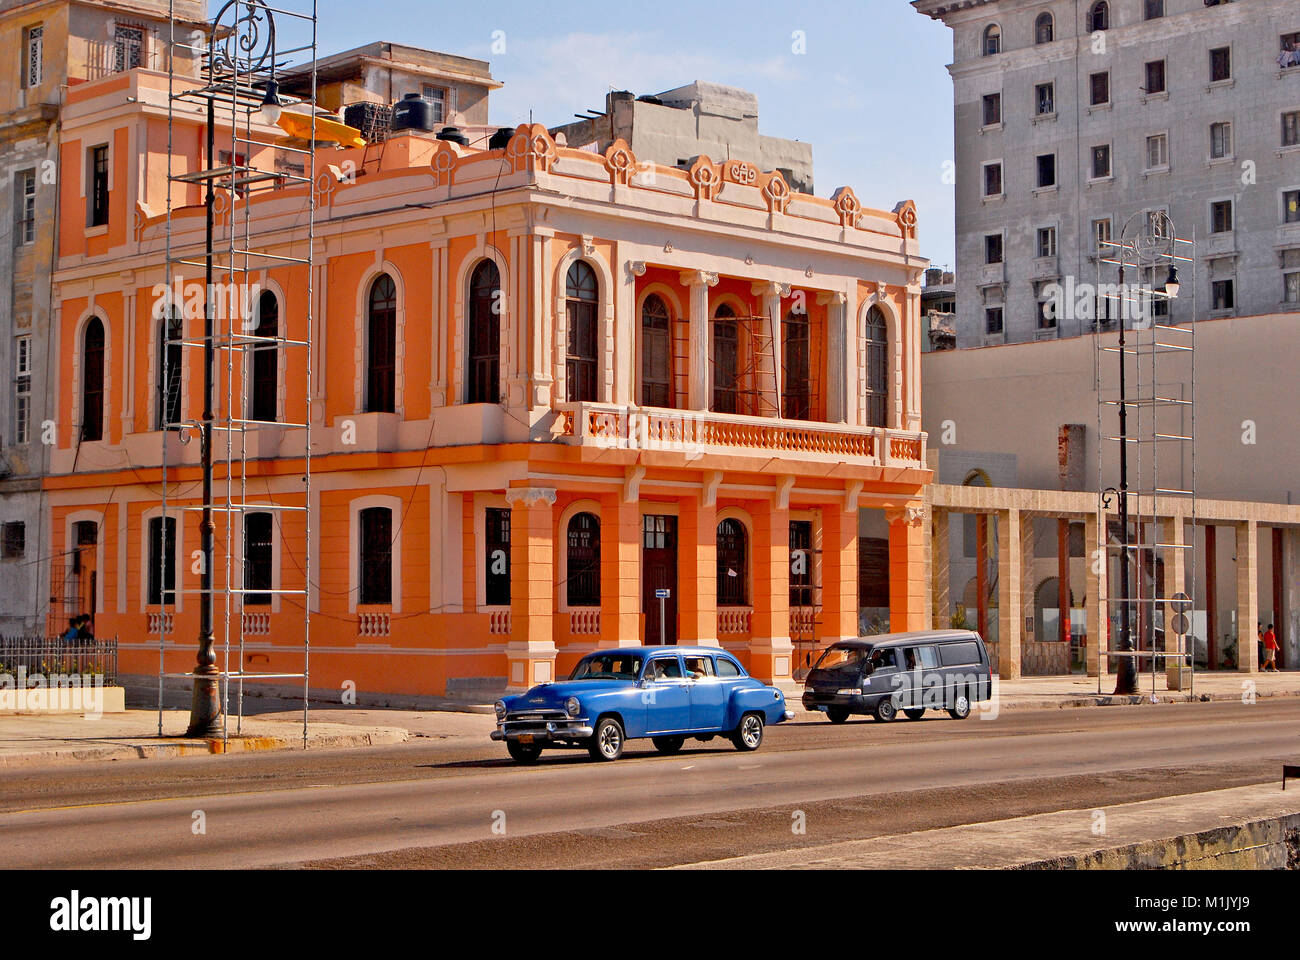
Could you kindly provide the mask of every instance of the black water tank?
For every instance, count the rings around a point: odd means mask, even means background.
[[[495,132],[489,141],[488,148],[490,150],[503,149],[507,147],[515,132],[514,128],[501,127]]]
[[[452,126],[447,126],[442,128],[437,134],[437,139],[456,143],[463,146],[468,146],[470,142],[467,136],[464,135],[458,127]]]
[[[411,93],[393,106],[391,128],[395,132],[406,130],[432,131],[435,127],[434,105],[432,101],[417,93]]]

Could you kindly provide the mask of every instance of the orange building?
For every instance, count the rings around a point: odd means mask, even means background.
[[[272,264],[256,274],[262,312],[280,336],[305,340],[313,316],[310,383],[303,351],[263,351],[234,373],[250,418],[287,424],[258,432],[247,473],[263,499],[304,511],[244,516],[232,530],[233,580],[247,588],[237,609],[247,669],[292,671],[300,666],[302,603],[285,593],[312,578],[312,688],[485,695],[554,678],[594,647],[677,641],[725,646],[765,680],[787,681],[820,646],[860,632],[859,530],[874,523],[889,545],[873,575],[887,586],[891,629],[928,627],[923,491],[930,478],[920,416],[920,278],[915,207],[908,201],[887,212],[864,207],[848,187],[825,199],[793,192],[781,176],[739,159],[669,167],[640,162],[621,141],[602,154],[567,148],[539,125],[519,127],[504,147],[483,150],[412,131],[394,136],[381,149],[320,151],[310,306],[307,266]],[[159,320],[166,237],[167,76],[142,69],[70,89],[62,133],[61,238],[55,285],[59,430],[46,487],[55,555],[76,545],[94,571],[96,634],[120,636],[123,673],[156,672],[160,629],[169,672],[192,667],[197,626],[197,449],[161,423],[200,418],[201,353],[166,346],[167,322],[201,338],[202,315]],[[306,188],[290,186],[218,200],[217,231],[229,230],[244,204],[264,248],[301,256]],[[196,192],[175,197],[171,250],[202,250],[203,210]],[[178,122],[171,141],[175,172],[199,167],[200,126]],[[275,170],[277,130],[266,127],[248,162]],[[105,222],[88,228],[95,196],[97,176],[107,184]],[[310,502],[302,477],[307,421],[313,425]],[[309,521],[313,548],[309,571],[298,548]],[[169,473],[166,518],[160,492],[164,444]]]

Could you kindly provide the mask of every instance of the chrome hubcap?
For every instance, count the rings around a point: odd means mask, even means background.
[[[746,718],[742,735],[747,745],[752,746],[756,745],[761,735],[761,728],[758,722],[754,717]]]
[[[608,756],[611,756],[617,753],[621,742],[620,736],[616,727],[612,725],[608,725],[601,731],[600,742],[601,752]]]
[[[967,698],[963,697],[959,697],[956,702],[956,711],[965,714],[969,709],[969,702]]]

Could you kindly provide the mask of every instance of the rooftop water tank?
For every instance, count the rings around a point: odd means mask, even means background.
[[[393,106],[391,128],[393,132],[412,130],[430,132],[434,130],[436,121],[434,111],[435,103],[418,93],[410,93]]]
[[[502,127],[495,132],[489,141],[488,149],[491,150],[503,149],[507,147],[515,132],[514,128]]]
[[[437,139],[456,143],[463,146],[468,146],[470,141],[457,126],[445,126],[437,134]]]

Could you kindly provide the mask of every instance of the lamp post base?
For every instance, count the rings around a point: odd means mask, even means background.
[[[198,738],[222,738],[224,731],[219,692],[219,682],[216,676],[195,675],[194,681],[190,721],[186,736]]]

